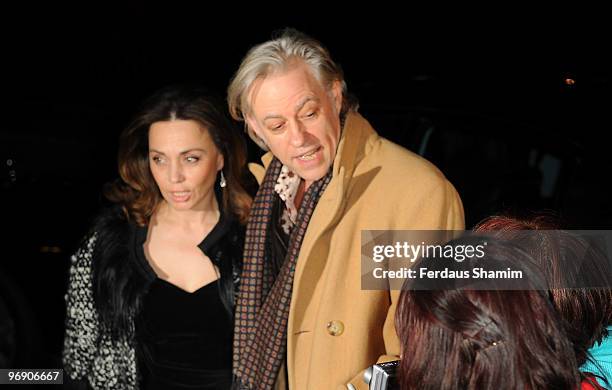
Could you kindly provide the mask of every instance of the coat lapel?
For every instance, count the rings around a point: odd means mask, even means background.
[[[334,162],[332,179],[319,201],[310,222],[301,247],[294,277],[292,297],[288,326],[288,360],[292,363],[296,339],[293,335],[313,329],[305,329],[304,316],[305,311],[312,298],[314,291],[326,265],[329,242],[321,241],[326,233],[338,223],[345,207],[346,193],[356,167],[363,157],[368,139],[376,134],[367,121],[359,113],[349,113],[347,117],[339,144],[336,158]],[[261,158],[266,170],[272,160],[273,156],[270,151]],[[256,178],[261,182],[264,171],[259,170],[263,173]],[[252,173],[259,173],[251,168]]]
[[[288,328],[288,336],[311,329],[303,329],[303,326],[310,326],[304,322],[304,315],[307,305],[309,304],[326,265],[329,242],[322,241],[324,235],[338,223],[346,206],[346,193],[357,164],[363,157],[366,143],[365,139],[375,133],[366,120],[356,113],[352,113],[348,115],[339,145],[336,158],[334,162],[332,179],[318,203],[310,222],[300,250],[300,254],[297,262],[294,279],[290,314]],[[293,339],[289,336],[289,342]]]

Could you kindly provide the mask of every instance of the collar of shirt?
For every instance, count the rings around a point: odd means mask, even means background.
[[[283,165],[280,173],[275,185],[274,190],[285,203],[285,207],[283,211],[283,215],[281,218],[281,225],[285,233],[289,234],[297,219],[297,214],[298,212],[295,203],[295,199],[301,180],[299,176],[293,172],[285,165]]]

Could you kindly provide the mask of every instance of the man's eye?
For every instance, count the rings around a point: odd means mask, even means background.
[[[305,113],[302,117],[304,119],[312,119],[316,117],[318,112],[316,111],[318,110],[313,110]]]

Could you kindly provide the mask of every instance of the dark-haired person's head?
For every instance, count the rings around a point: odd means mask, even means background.
[[[508,267],[523,272],[523,290],[480,290],[460,288],[450,279],[422,281],[408,279],[401,294],[396,314],[396,326],[401,344],[400,384],[403,389],[575,389],[579,383],[579,376],[573,351],[560,322],[558,314],[542,286],[542,277],[528,254],[513,244],[492,240],[487,243],[485,258],[469,258],[461,265],[462,269],[485,267],[493,262],[501,269]],[[430,270],[442,269],[448,265],[448,258],[428,258],[427,265]],[[474,238],[460,238],[447,244],[453,246],[473,244]]]
[[[473,229],[477,232],[491,234],[507,240],[520,240],[522,247],[530,253],[546,277],[551,288],[552,301],[562,318],[568,337],[573,344],[578,364],[582,366],[589,358],[587,350],[608,335],[607,327],[612,324],[612,294],[609,261],[597,245],[570,231],[560,230],[560,223],[549,216],[541,215],[528,218],[518,218],[507,216],[492,216],[482,221]]]
[[[121,179],[107,189],[106,194],[109,199],[122,205],[128,217],[140,225],[146,225],[156,207],[163,201],[175,209],[197,209],[204,200],[210,199],[211,193],[218,191],[221,195],[221,206],[226,213],[232,214],[245,224],[252,199],[245,189],[251,185],[247,168],[246,144],[225,110],[224,104],[202,87],[190,85],[174,85],[160,90],[146,100],[140,110],[120,137],[118,160]]]

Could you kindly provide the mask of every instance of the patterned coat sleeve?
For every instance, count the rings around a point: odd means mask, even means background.
[[[123,337],[118,340],[113,340],[109,333],[100,323],[94,302],[93,291],[92,265],[94,249],[98,239],[98,234],[94,233],[86,240],[84,245],[72,256],[68,290],[65,297],[67,309],[66,330],[64,342],[63,359],[64,368],[69,377],[73,380],[87,383],[90,388],[97,389],[129,390],[138,389],[135,351],[131,337]],[[129,332],[133,335],[133,323]]]
[[[92,282],[92,257],[97,237],[95,233],[86,240],[84,245],[71,257],[71,264],[69,276],[68,290],[65,299],[67,308],[66,319],[66,330],[64,342],[63,359],[64,368],[72,380],[85,379],[89,374],[96,351],[96,345],[99,335],[99,324],[94,305]]]
[[[71,259],[68,290],[65,297],[67,309],[66,330],[64,342],[63,359],[64,369],[71,380],[77,381],[82,384],[87,383],[88,387],[94,389],[132,390],[139,388],[138,384],[135,351],[133,340],[134,327],[132,322],[128,330],[129,336],[124,336],[117,340],[113,339],[110,333],[100,322],[94,301],[93,290],[92,265],[95,247],[99,242],[99,232],[90,236]]]

